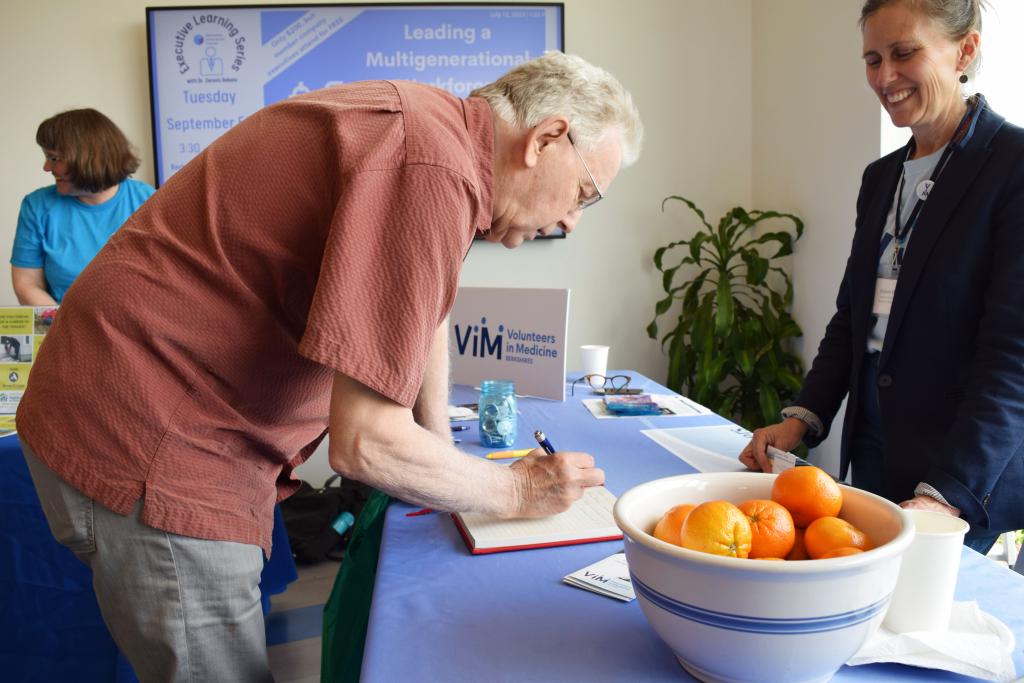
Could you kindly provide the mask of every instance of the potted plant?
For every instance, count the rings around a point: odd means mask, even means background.
[[[669,196],[662,202],[662,211],[669,200],[683,202],[702,222],[693,238],[672,242],[656,250],[652,260],[661,274],[665,297],[656,303],[654,318],[646,330],[652,339],[659,339],[658,319],[679,303],[678,315],[661,341],[669,356],[667,386],[750,429],[779,421],[781,405],[796,396],[802,384],[803,368],[799,358],[787,349],[787,341],[803,334],[789,312],[793,294],[792,281],[777,261],[792,253],[793,244],[803,233],[803,223],[795,214],[732,208],[713,227],[693,201],[680,196]],[[756,234],[755,227],[768,219],[782,219],[792,223],[792,229]]]

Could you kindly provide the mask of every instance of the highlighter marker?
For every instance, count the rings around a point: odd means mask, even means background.
[[[511,450],[488,453],[485,458],[493,460],[498,459],[503,459],[523,457],[529,454],[533,449],[527,449]]]

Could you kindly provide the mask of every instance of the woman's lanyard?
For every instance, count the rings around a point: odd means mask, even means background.
[[[929,193],[956,151],[962,150],[973,134],[977,120],[982,108],[975,103],[969,105],[954,134],[937,163],[929,179],[919,184],[915,192],[917,200],[906,222],[902,222],[902,196],[904,191],[906,171],[904,166],[896,192],[896,208],[894,220],[894,234],[886,232],[882,236],[879,252],[879,260],[883,256],[888,245],[895,239],[891,262],[891,278],[897,278],[909,240],[910,233],[915,226]],[[916,142],[912,139],[910,143],[904,163],[909,160],[916,148]]]

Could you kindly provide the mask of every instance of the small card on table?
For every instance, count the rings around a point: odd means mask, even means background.
[[[635,593],[629,575],[628,567],[624,553],[620,552],[568,575],[563,578],[564,583],[625,602],[635,600]]]

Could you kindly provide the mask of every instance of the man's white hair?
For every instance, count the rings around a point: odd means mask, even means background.
[[[577,56],[552,51],[513,69],[494,82],[473,91],[470,95],[484,98],[499,117],[508,124],[520,128],[531,128],[549,116],[562,115],[569,119],[574,142],[583,150],[593,149],[606,131],[617,130],[620,135],[623,167],[630,165],[639,157],[643,135],[643,128],[638,111],[629,93],[611,74]]]

